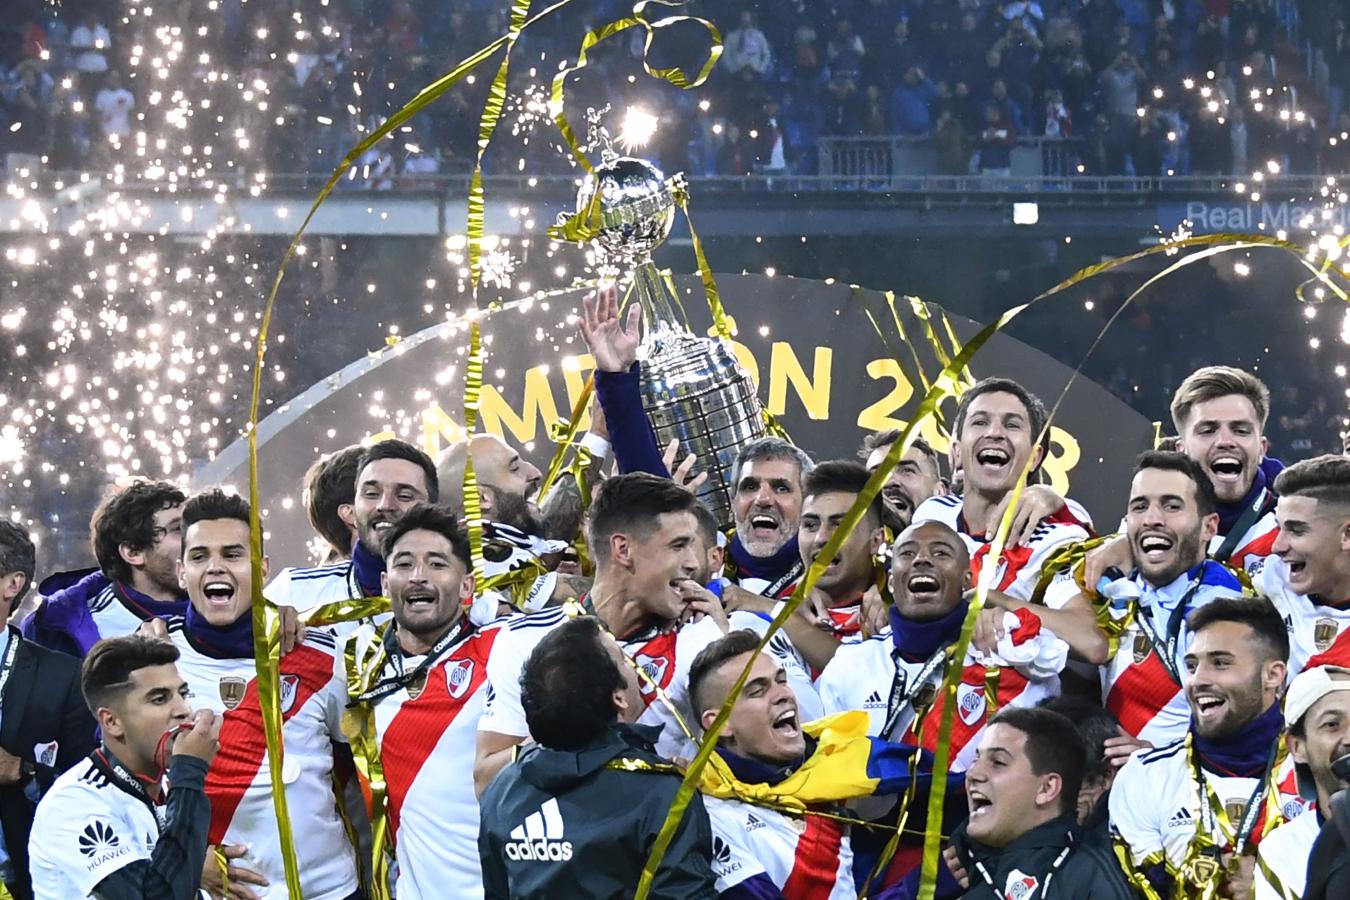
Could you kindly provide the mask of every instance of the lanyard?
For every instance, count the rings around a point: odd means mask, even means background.
[[[1203,570],[1191,584],[1168,617],[1166,641],[1162,640],[1154,627],[1146,610],[1141,610],[1137,600],[1135,618],[1158,656],[1169,676],[1178,686],[1182,686],[1182,678],[1176,662],[1176,653],[1181,630],[1188,608],[1203,582]]]
[[[1041,899],[1045,900],[1049,895],[1049,888],[1054,876],[1062,866],[1074,848],[1075,840],[1071,832],[1067,837],[1067,844],[1053,861],[1049,870],[1041,884]],[[1001,890],[996,886],[990,874],[982,861],[976,861],[974,867],[997,896],[1003,896]]]
[[[1275,765],[1282,736],[1276,738],[1271,747],[1263,774],[1259,778],[1248,800],[1241,818],[1235,829],[1230,821],[1226,811],[1208,782],[1188,733],[1187,748],[1197,788],[1204,795],[1200,804],[1201,823],[1211,837],[1216,826],[1225,839],[1233,845],[1234,856],[1240,856],[1253,829],[1262,804],[1257,802],[1262,792],[1266,790],[1269,777]]]
[[[912,683],[907,685],[908,676],[900,661],[898,650],[892,650],[892,659],[895,669],[887,705],[887,715],[883,726],[878,736],[883,740],[891,740],[891,734],[905,708],[913,705],[915,699],[937,669],[944,662],[951,644],[944,644],[938,648],[919,670]],[[916,717],[922,715],[921,711],[915,706]]]
[[[104,747],[94,749],[89,758],[94,766],[117,787],[143,804],[152,812],[159,828],[162,829],[167,815],[167,807],[151,798],[142,781],[113,754],[104,752]]]
[[[3,699],[4,692],[11,674],[21,639],[18,634],[10,633],[9,638],[9,644],[6,650],[4,658],[0,662],[0,699]]]
[[[1253,505],[1246,509],[1225,538],[1218,550],[1212,555],[1213,559],[1221,563],[1226,563],[1238,544],[1248,531],[1260,518],[1266,505],[1269,494],[1268,489],[1263,489],[1255,499]]]
[[[348,707],[363,703],[375,704],[384,698],[416,682],[448,651],[472,632],[472,625],[462,616],[431,648],[420,663],[411,672],[404,672],[403,653],[398,643],[395,623],[391,622],[381,638],[383,646],[383,657],[376,671],[381,670],[387,661],[392,661],[396,673],[391,677],[381,680],[349,701]]]
[[[760,597],[775,598],[788,585],[796,581],[803,574],[805,566],[799,557],[786,572],[759,592]]]

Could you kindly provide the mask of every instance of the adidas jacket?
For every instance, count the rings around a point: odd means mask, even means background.
[[[967,836],[964,822],[953,836],[953,842],[968,874],[970,886],[962,898],[1006,900],[1131,900],[1137,896],[1108,845],[1084,837],[1072,814],[1067,814],[1030,830],[1001,849],[980,844]]]
[[[629,771],[607,767],[614,760],[637,761],[639,765],[670,766],[654,752],[657,728],[616,724],[596,741],[578,751],[553,750],[534,745],[496,777],[481,798],[479,843],[486,900],[543,900],[565,896],[571,900],[614,900],[631,897],[682,779],[676,771]],[[695,793],[657,872],[649,896],[654,900],[710,900],[717,897],[711,865],[711,828],[701,796]]]

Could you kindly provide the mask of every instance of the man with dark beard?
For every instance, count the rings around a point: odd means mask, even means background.
[[[1266,598],[1216,599],[1192,613],[1187,623],[1194,638],[1183,659],[1187,671],[1185,691],[1192,714],[1190,728],[1181,740],[1134,755],[1122,768],[1113,785],[1108,802],[1113,835],[1135,887],[1147,897],[1172,896],[1174,882],[1182,880],[1189,895],[1249,897],[1255,861],[1254,850],[1268,825],[1283,822],[1283,796],[1271,790],[1272,771],[1280,762],[1277,746],[1285,724],[1278,699],[1287,673],[1289,638],[1279,612]]]
[[[381,595],[381,576],[386,572],[381,547],[382,535],[410,508],[418,503],[436,503],[439,489],[435,466],[427,455],[412,445],[399,440],[387,440],[372,445],[362,456],[357,467],[356,492],[352,510],[356,533],[351,560],[314,568],[286,568],[265,588],[264,595],[276,605],[297,607],[302,613],[332,602]],[[349,631],[356,626],[350,623],[344,630]]]
[[[1236,576],[1223,565],[1205,558],[1205,550],[1217,527],[1216,498],[1211,484],[1201,465],[1182,453],[1149,451],[1139,456],[1131,485],[1125,521],[1132,562],[1131,573],[1094,587],[1086,596],[1104,610],[1116,650],[1102,667],[1102,687],[1105,706],[1136,741],[1116,740],[1107,747],[1107,756],[1119,767],[1141,743],[1157,747],[1185,736],[1190,716],[1182,688],[1185,671],[1183,656],[1191,638],[1184,621],[1190,613],[1216,598],[1241,596],[1242,590]],[[1045,601],[1053,606],[1066,595],[1081,595],[1073,572],[1063,572],[1048,587]]]

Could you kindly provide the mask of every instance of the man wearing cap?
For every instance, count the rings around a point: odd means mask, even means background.
[[[1332,772],[1331,762],[1350,753],[1350,669],[1336,666],[1321,666],[1301,672],[1292,682],[1285,698],[1285,715],[1289,751],[1293,759],[1300,795],[1316,804],[1276,829],[1260,844],[1254,882],[1257,900],[1303,896],[1307,887],[1309,858],[1322,826],[1329,816],[1332,795],[1350,785]]]

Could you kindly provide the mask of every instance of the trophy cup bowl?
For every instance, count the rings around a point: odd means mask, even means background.
[[[676,302],[650,254],[669,236],[675,216],[675,192],[683,188],[682,175],[668,179],[649,161],[611,154],[584,180],[577,199],[577,211],[587,210],[598,196],[599,232],[592,242],[602,268],[630,271],[646,323],[646,332],[638,351],[642,364],[640,388],[645,411],[661,446],[677,437],[683,452],[695,454],[699,468],[709,476],[697,494],[725,528],[733,522],[732,496],[736,475],[733,464],[741,446],[764,435],[764,415],[753,383],[726,341],[695,336],[675,312]]]

